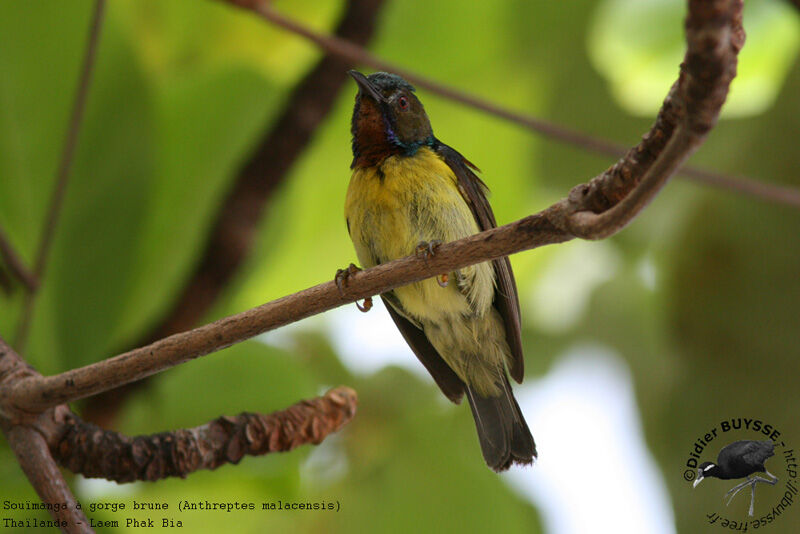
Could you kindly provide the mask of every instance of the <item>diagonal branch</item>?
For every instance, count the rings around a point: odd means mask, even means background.
[[[145,377],[194,358],[208,354],[267,331],[356,300],[388,291],[396,287],[475,264],[546,245],[564,242],[579,236],[590,238],[608,236],[620,230],[653,196],[658,187],[714,126],[736,68],[736,56],[745,39],[741,24],[742,0],[690,0],[687,27],[688,48],[679,79],[668,95],[653,127],[640,144],[608,170],[588,183],[574,188],[569,197],[540,212],[510,224],[439,246],[434,256],[426,259],[409,256],[360,272],[349,279],[346,295],[340,294],[334,282],[325,283],[184,333],[177,334],[109,359],[49,377],[28,377],[0,390],[0,408],[4,399],[8,409],[34,412],[92,395]],[[618,204],[634,191],[632,198],[607,216],[594,217]],[[644,177],[646,190],[635,192]]]
[[[55,462],[42,435],[34,429],[23,426],[15,426],[7,430],[6,435],[10,446],[14,452],[18,461],[43,503],[66,506],[54,506],[47,509],[62,531],[70,533],[78,533],[93,532],[86,517],[81,509],[76,508],[77,503]]]
[[[0,227],[0,256],[12,275],[20,281],[26,288],[30,292],[35,291],[38,285],[36,277],[30,272],[12,246],[4,231]]]
[[[418,86],[439,95],[509,121],[560,142],[579,147],[599,154],[617,158],[627,151],[623,145],[583,133],[545,120],[515,112],[440,83],[433,81],[384,61],[357,45],[340,38],[321,34],[275,11],[269,2],[262,0],[219,0],[256,12],[265,19],[276,25],[305,38],[329,53],[345,58],[352,63],[367,65],[372,68],[396,73]],[[792,187],[759,182],[751,178],[728,175],[685,165],[679,170],[682,175],[696,182],[753,196],[769,201],[800,208],[800,190]]]
[[[96,0],[89,29],[89,35],[85,52],[78,86],[73,103],[70,121],[65,138],[55,184],[52,194],[38,250],[35,257],[33,271],[35,278],[41,282],[66,193],[73,158],[81,126],[90,83],[94,66],[98,41],[103,19],[105,0]],[[28,292],[25,298],[21,317],[16,335],[15,344],[17,350],[22,351],[26,343],[34,308],[35,292]]]
[[[129,437],[113,431],[104,430],[71,414],[66,421],[67,430],[49,445],[57,461],[71,471],[89,477],[104,478],[122,483],[140,480],[153,481],[169,477],[185,477],[192,472],[203,469],[213,470],[225,464],[236,464],[246,455],[254,456],[289,451],[305,443],[319,444],[331,433],[338,431],[354,417],[357,405],[357,393],[348,387],[338,387],[317,398],[301,401],[286,409],[267,415],[251,413],[243,413],[234,417],[221,417],[202,426],[147,436]]]
[[[136,345],[141,345],[195,327],[207,313],[248,255],[267,202],[279,186],[283,183],[295,161],[305,149],[319,125],[329,113],[347,77],[346,71],[353,66],[348,60],[327,53],[306,75],[293,90],[281,115],[261,141],[248,162],[243,167],[232,190],[220,210],[196,270],[163,320]],[[366,44],[374,32],[384,0],[350,0],[347,5],[334,34],[355,43]],[[127,390],[115,390],[92,399],[85,408],[83,417],[101,424],[107,424],[125,398]]]

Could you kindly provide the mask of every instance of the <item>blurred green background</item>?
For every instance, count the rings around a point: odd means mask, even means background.
[[[190,531],[405,532],[567,532],[553,514],[589,514],[580,504],[651,484],[624,462],[607,478],[592,476],[605,451],[633,439],[649,460],[656,486],[665,488],[658,522],[633,531],[700,532],[705,512],[719,510],[727,484],[712,480],[692,491],[682,476],[693,440],[723,419],[755,416],[780,428],[786,444],[800,446],[797,412],[800,398],[800,211],[676,178],[628,229],[604,243],[570,243],[512,256],[521,296],[529,389],[519,391],[541,453],[559,450],[563,436],[537,433],[539,414],[522,399],[544,399],[538,388],[579,346],[599,350],[626,381],[598,393],[601,400],[630,390],[633,403],[625,436],[577,434],[574,456],[551,471],[582,492],[569,513],[547,508],[548,479],[537,481],[537,467],[498,477],[484,466],[467,408],[448,405],[430,379],[401,365],[353,366],[342,349],[384,311],[362,317],[350,307],[170,370],[127,399],[117,426],[126,433],[151,433],[201,424],[222,414],[280,409],[342,383],[359,391],[360,409],[352,423],[322,444],[164,482],[112,486],[68,476],[79,500],[165,501]],[[249,14],[216,2],[115,0],[107,8],[95,72],[63,212],[36,308],[26,358],[46,375],[96,361],[126,349],[157,326],[191,274],[225,195],[262,134],[280,113],[293,87],[321,57],[312,45]],[[684,2],[619,0],[556,2],[387,1],[370,49],[388,61],[494,102],[632,146],[647,129],[682,60]],[[0,1],[0,224],[28,265],[33,259],[45,217],[81,61],[92,2],[18,2]],[[349,118],[356,87],[350,82],[268,205],[255,245],[206,320],[231,314],[324,281],[356,258],[341,219],[349,172]],[[720,171],[800,187],[800,65],[797,58],[800,18],[787,1],[751,0],[744,11],[748,39],[726,113],[691,163]],[[560,144],[420,90],[437,136],[481,167],[499,223],[507,223],[544,208],[612,162]],[[339,502],[342,511],[179,514],[174,510],[180,500]],[[345,4],[340,0],[275,1],[275,8],[327,33],[335,26]],[[0,442],[0,501],[36,499],[5,442]],[[22,290],[0,295],[0,335],[10,341],[20,315]],[[632,504],[622,499],[592,516],[593,532],[625,532],[614,520],[629,515]],[[800,509],[791,508],[768,527],[769,532],[798,532]],[[577,428],[580,414],[566,409],[555,419],[566,428]],[[757,511],[779,493],[758,487]],[[743,520],[749,495],[725,511]],[[36,515],[0,510],[0,518]],[[95,519],[119,519],[111,512],[97,512]],[[523,485],[539,485],[532,498]]]

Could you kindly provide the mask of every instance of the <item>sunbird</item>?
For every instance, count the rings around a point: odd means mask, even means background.
[[[486,196],[489,188],[472,172],[479,170],[460,153],[437,139],[413,86],[395,74],[379,72],[366,76],[356,71],[348,71],[358,85],[351,125],[353,158],[351,176],[345,202],[346,224],[361,266],[367,268],[412,254],[432,255],[439,244],[457,240],[497,226]],[[524,371],[519,304],[516,285],[508,258],[501,258],[394,289],[381,296],[391,316],[407,343],[443,392],[452,401],[458,404],[466,393],[477,430],[482,453],[488,466],[498,472],[508,469],[512,463],[530,464],[537,455],[534,440],[511,389],[507,372],[520,384]],[[339,271],[336,280],[340,288],[356,268]]]

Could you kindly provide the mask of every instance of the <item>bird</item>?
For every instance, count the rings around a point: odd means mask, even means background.
[[[376,72],[367,76],[352,69],[349,73],[358,85],[351,125],[353,161],[345,203],[345,222],[360,264],[366,269],[413,253],[426,259],[435,254],[438,246],[497,226],[487,198],[488,188],[475,173],[480,170],[457,151],[435,137],[429,119],[412,85],[396,74]],[[508,375],[521,384],[524,372],[519,303],[515,279],[507,257],[482,263],[394,289],[380,296],[400,333],[446,397],[457,404],[466,396],[474,419],[483,457],[488,466],[499,473],[514,464],[532,464],[537,455],[535,443],[510,386]],[[337,272],[336,282],[341,291],[358,268],[354,264]],[[368,310],[372,302],[368,298],[361,310]]]
[[[753,516],[755,485],[759,482],[775,485],[779,479],[767,471],[764,464],[767,459],[774,455],[774,443],[770,440],[761,441],[741,440],[729,444],[719,451],[716,463],[710,462],[704,462],[698,466],[698,473],[693,485],[695,489],[705,477],[715,477],[724,480],[746,478],[748,479],[730,489],[722,499],[728,498],[727,505],[729,505],[733,498],[745,487],[751,485],[751,499],[749,511],[749,516]],[[754,474],[763,471],[770,479],[763,478]]]

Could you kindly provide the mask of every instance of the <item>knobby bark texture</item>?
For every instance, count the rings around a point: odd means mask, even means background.
[[[337,431],[353,418],[357,405],[357,395],[353,389],[340,387],[327,392],[324,396],[302,401],[284,410],[270,414],[244,413],[234,417],[221,417],[202,426],[146,436],[129,437],[113,431],[104,430],[73,415],[69,416],[66,422],[67,429],[51,447],[54,456],[59,463],[70,470],[88,477],[104,478],[122,483],[139,480],[153,481],[169,477],[182,477],[201,469],[214,469],[225,464],[236,464],[245,456],[288,451],[306,443],[319,444],[329,434]]]
[[[287,409],[270,414],[244,413],[234,417],[222,417],[198,427],[132,438],[116,432],[104,430],[81,419],[64,404],[36,413],[18,410],[4,394],[8,391],[5,386],[24,377],[41,376],[0,338],[0,427],[23,470],[44,503],[60,504],[48,510],[64,532],[92,532],[89,523],[64,480],[56,463],[87,477],[99,477],[120,482],[142,480],[151,481],[174,476],[185,477],[196,470],[216,468],[227,463],[237,464],[244,456],[289,451],[303,444],[319,444],[331,433],[339,430],[354,417],[357,407],[357,392],[343,386],[331,390],[323,396],[299,402]]]
[[[317,128],[329,113],[348,77],[346,73],[354,65],[349,60],[327,53],[306,75],[293,90],[279,118],[265,134],[244,166],[220,210],[197,268],[163,320],[135,346],[140,346],[196,326],[211,308],[220,294],[230,282],[248,255],[270,198],[285,180],[293,164],[305,149]],[[359,45],[366,45],[374,33],[384,0],[350,0],[333,34]],[[84,410],[84,417],[102,426],[110,426],[120,406],[140,382],[91,398]]]

